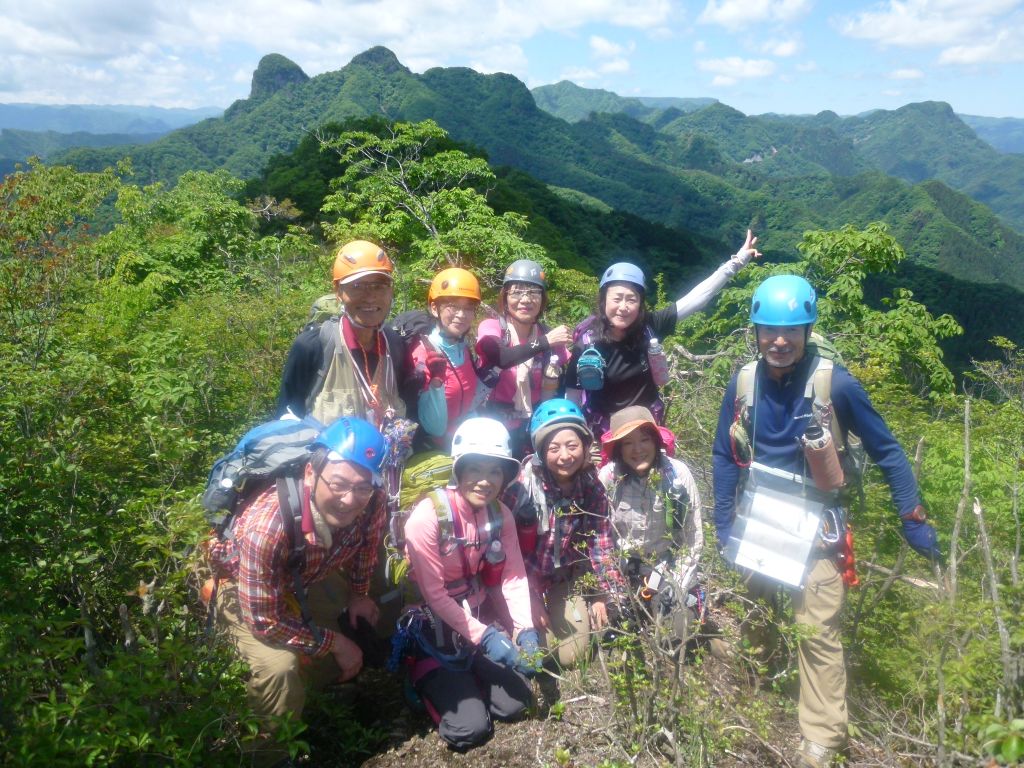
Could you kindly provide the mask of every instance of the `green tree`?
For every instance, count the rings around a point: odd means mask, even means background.
[[[323,228],[334,239],[340,241],[360,236],[387,243],[396,249],[403,266],[400,289],[410,290],[415,282],[428,279],[443,265],[472,266],[487,285],[497,286],[506,265],[521,257],[544,261],[544,249],[523,240],[527,218],[511,211],[498,216],[487,202],[487,189],[496,180],[485,160],[455,149],[436,152],[432,148],[448,136],[437,124],[430,120],[415,124],[397,123],[380,132],[352,131],[324,141],[324,148],[337,152],[345,170],[333,183],[337,190],[325,199],[323,213],[337,215],[337,219]]]

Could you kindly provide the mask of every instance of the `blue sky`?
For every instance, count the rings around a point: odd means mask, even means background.
[[[341,68],[354,55],[374,45],[386,45],[414,72],[434,66],[469,66],[483,72],[511,72],[532,87],[565,79],[625,95],[714,97],[746,113],[814,113],[828,108],[844,115],[925,100],[948,101],[958,113],[1024,117],[1024,0],[883,0],[879,2],[803,0],[311,0],[37,0],[0,0],[0,102],[124,104],[224,107],[248,94],[252,73],[262,55],[273,52],[288,56],[311,75]]]

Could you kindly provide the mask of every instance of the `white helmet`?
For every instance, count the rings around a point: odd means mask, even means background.
[[[500,459],[506,484],[517,476],[519,469],[519,463],[511,454],[509,432],[503,424],[495,419],[483,417],[474,417],[466,420],[455,431],[452,442],[451,455],[453,459],[453,472],[457,479],[462,459],[477,456]]]

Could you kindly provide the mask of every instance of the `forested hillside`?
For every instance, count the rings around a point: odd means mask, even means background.
[[[978,136],[999,151],[1006,153],[1024,153],[1024,119],[1018,118],[1002,118],[960,114],[960,118],[975,131]]]
[[[176,131],[151,145],[130,150],[138,181],[173,180],[184,170],[225,168],[243,178],[257,176],[274,155],[287,153],[326,122],[380,114],[403,120],[435,119],[456,140],[482,148],[492,165],[518,168],[565,196],[586,200],[686,233],[687,239],[702,243],[696,258],[704,262],[727,251],[735,234],[752,225],[761,235],[763,250],[774,260],[791,260],[805,230],[886,221],[913,263],[953,277],[968,295],[957,297],[957,318],[970,329],[972,310],[984,311],[986,306],[972,299],[972,284],[993,283],[1024,289],[1022,236],[999,222],[987,209],[935,181],[912,185],[872,169],[851,139],[838,133],[828,115],[805,119],[750,118],[720,103],[686,114],[672,107],[649,114],[645,123],[623,114],[602,114],[570,124],[541,110],[524,84],[509,75],[482,75],[466,68],[433,69],[416,76],[384,48],[376,48],[359,55],[340,70],[309,78],[284,57],[268,55],[254,74],[251,98],[234,103],[223,117]],[[75,150],[62,156],[80,168],[97,170],[125,156],[123,149]],[[991,355],[984,339],[973,335],[961,345],[974,355]],[[924,284],[919,287],[938,297],[937,312],[953,309],[951,298]],[[1024,341],[1024,328],[1007,324],[1002,333],[1017,341]],[[586,257],[600,262],[601,254]]]
[[[589,312],[597,281],[585,271],[610,252],[657,255],[672,265],[689,250],[712,252],[717,242],[566,200],[520,170],[492,171],[473,148],[452,143],[434,123],[396,125],[373,121],[341,125],[300,144],[296,155],[277,158],[248,189],[277,195],[293,188],[306,207],[302,216],[283,199],[243,202],[243,183],[224,172],[186,172],[169,187],[143,187],[114,171],[86,173],[40,164],[6,178],[0,190],[0,357],[8,385],[0,393],[0,489],[6,502],[0,532],[8,556],[0,564],[0,761],[14,765],[238,765],[241,745],[253,737],[242,689],[245,671],[225,643],[210,643],[195,590],[205,576],[200,547],[208,532],[197,499],[212,460],[270,411],[289,342],[328,283],[332,244],[358,235],[382,241],[399,263],[399,305],[422,306],[423,278],[456,257],[483,276],[489,299],[507,263],[525,255],[551,263],[552,320],[579,321]],[[680,454],[693,468],[708,499],[710,438],[727,378],[752,352],[747,316],[752,289],[769,274],[786,270],[805,273],[821,292],[819,329],[833,338],[906,449],[919,445],[921,488],[951,568],[939,575],[907,550],[877,469],[866,475],[864,503],[854,511],[861,588],[850,595],[845,623],[850,668],[851,766],[977,765],[984,755],[1008,764],[1022,757],[1019,495],[1024,452],[1024,354],[1003,339],[999,361],[979,364],[957,385],[937,346],[961,329],[911,298],[899,270],[911,262],[882,224],[807,232],[785,265],[751,265],[706,313],[691,317],[669,343],[674,372],[666,394]],[[283,723],[281,738],[318,766],[451,764],[651,766],[784,766],[794,745],[791,688],[796,663],[788,651],[766,667],[740,641],[737,624],[749,615],[735,581],[709,545],[703,557],[707,604],[734,653],[714,659],[699,647],[687,658],[665,654],[630,629],[582,672],[561,675],[562,696],[527,721],[500,727],[491,746],[461,757],[438,748],[427,719],[404,713],[393,677],[362,678],[355,702],[325,694],[306,710],[306,724]],[[117,221],[101,228],[101,205],[116,201]]]

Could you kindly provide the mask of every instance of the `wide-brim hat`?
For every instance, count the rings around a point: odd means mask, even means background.
[[[639,428],[649,426],[658,434],[658,426],[651,411],[643,406],[629,406],[616,412],[610,417],[609,430],[602,435],[601,439],[602,445],[617,442]],[[661,442],[661,437],[659,433],[657,441]]]

